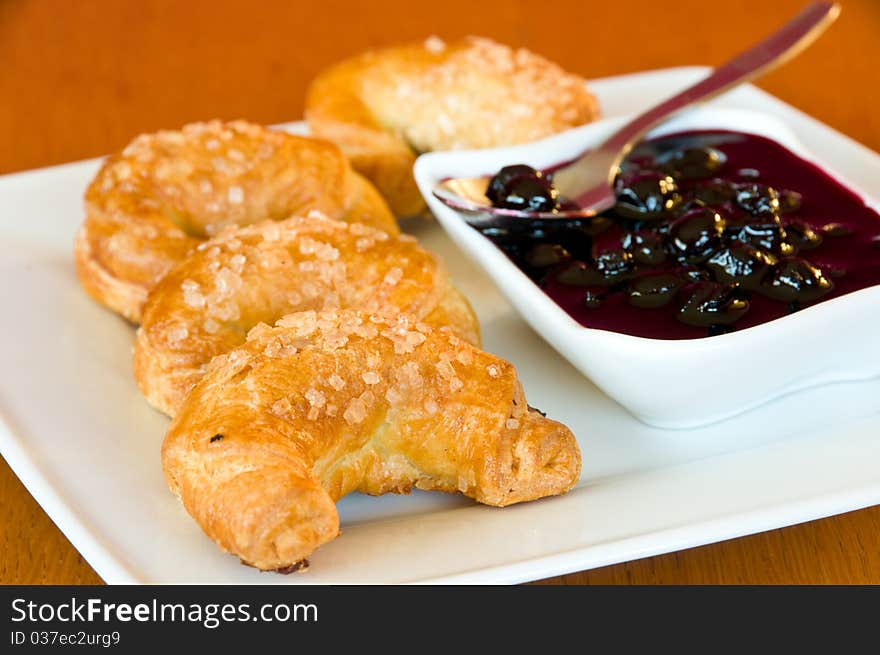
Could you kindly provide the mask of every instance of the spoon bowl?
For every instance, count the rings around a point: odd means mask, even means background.
[[[573,209],[557,210],[550,212],[524,212],[520,210],[491,206],[485,194],[491,177],[471,177],[469,178],[450,178],[439,183],[432,191],[433,195],[450,207],[467,215],[468,222],[475,225],[483,225],[508,219],[527,219],[531,221],[553,221],[579,219],[594,217],[600,212],[613,207],[615,201],[611,186],[606,186],[609,198],[604,203],[593,203],[590,207]]]

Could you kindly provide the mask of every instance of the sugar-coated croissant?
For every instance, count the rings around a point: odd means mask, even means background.
[[[405,216],[421,212],[425,205],[412,177],[413,159],[422,152],[463,148],[478,148],[517,144],[533,140],[597,119],[599,112],[595,97],[587,90],[585,80],[522,48],[516,49],[481,38],[471,37],[447,44],[434,36],[423,43],[393,47],[365,53],[332,66],[313,80],[306,97],[306,115],[312,134],[338,143],[357,169],[375,184],[397,215]]]
[[[479,344],[479,325],[467,301],[452,285],[442,261],[405,235],[394,236],[361,224],[331,220],[313,213],[310,217],[266,222],[241,228],[232,227],[204,243],[162,279],[149,296],[137,335],[133,359],[135,378],[150,404],[173,417],[191,387],[202,377],[206,364],[214,357],[242,343],[248,330],[261,322],[271,324],[290,312],[329,308],[359,308],[371,312],[406,313],[437,327],[445,326],[471,343]]]
[[[501,506],[567,492],[579,478],[580,452],[571,431],[527,405],[513,365],[466,343],[448,331],[436,329],[405,315],[391,317],[347,310],[289,314],[272,328],[262,324],[251,331],[245,344],[215,358],[183,404],[165,438],[161,456],[168,483],[200,526],[222,549],[261,569],[293,568],[340,531],[335,501],[353,490],[373,494],[408,492],[411,488],[462,493],[482,503]]]
[[[318,210],[332,218],[374,225],[390,233],[397,233],[396,223],[383,199],[369,182],[353,171],[338,147],[326,141],[297,136],[242,121],[214,122],[189,124],[178,131],[163,131],[137,137],[122,152],[109,158],[85,193],[86,218],[74,242],[77,270],[82,285],[95,299],[136,323],[140,320],[142,307],[151,288],[198,244],[228,225],[243,225]]]

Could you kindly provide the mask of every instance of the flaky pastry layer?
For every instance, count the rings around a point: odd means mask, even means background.
[[[201,378],[210,359],[243,343],[247,332],[258,323],[273,323],[290,312],[338,308],[355,308],[388,314],[406,313],[437,327],[445,327],[469,342],[479,345],[479,325],[467,301],[452,285],[442,261],[404,234],[394,236],[362,224],[331,220],[314,213],[307,218],[293,217],[284,221],[268,221],[244,227],[231,227],[201,245],[162,279],[150,294],[137,335],[133,358],[134,377],[150,404],[173,417],[192,386]]]
[[[284,569],[297,565],[322,544],[338,536],[339,522],[335,501],[354,490],[370,494],[405,493],[412,488],[462,493],[485,504],[501,506],[567,492],[579,478],[581,456],[571,430],[528,407],[513,365],[470,345],[447,330],[433,328],[406,315],[386,316],[346,310],[292,313],[273,326],[259,325],[250,331],[245,344],[213,359],[206,374],[191,391],[165,437],[161,456],[168,483],[203,530],[224,550],[261,569]]]
[[[597,103],[582,78],[523,48],[516,49],[482,38],[470,37],[448,44],[434,37],[422,43],[371,51],[339,63],[319,75],[310,85],[306,100],[306,117],[313,134],[337,142],[358,170],[375,184],[398,216],[414,215],[425,208],[412,176],[412,166],[418,153],[440,150],[491,147],[529,142],[596,119],[600,115]]]
[[[338,147],[326,141],[297,136],[242,121],[193,123],[177,131],[166,130],[137,137],[122,152],[107,159],[85,194],[86,218],[75,240],[75,255],[79,279],[91,296],[133,322],[139,322],[146,297],[158,281],[196,246],[228,225],[243,225],[318,210],[331,218],[373,225],[393,234],[398,232],[396,223],[383,199],[369,182],[353,171]]]

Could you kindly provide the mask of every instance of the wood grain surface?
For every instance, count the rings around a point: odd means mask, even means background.
[[[480,34],[532,49],[585,76],[594,77],[679,65],[716,64],[772,29],[805,4],[805,0],[669,0],[587,1],[457,0],[429,3],[401,0],[294,2],[289,1],[71,0],[0,0],[0,174],[95,156],[120,148],[137,133],[208,118],[244,118],[269,123],[301,118],[304,86],[317,71],[341,57],[375,46],[437,35],[450,38],[465,34]],[[677,553],[559,577],[545,582],[561,584],[596,583],[880,583],[880,506],[832,518]],[[880,150],[880,0],[843,0],[842,18],[810,50],[758,83],[764,88],[873,149]],[[27,492],[5,463],[0,461],[0,583],[99,584],[99,578]]]

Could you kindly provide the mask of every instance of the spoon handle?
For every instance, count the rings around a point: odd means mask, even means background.
[[[607,172],[607,183],[613,183],[619,164],[637,142],[653,127],[671,115],[695,103],[705,101],[731,88],[755,78],[790,59],[811,44],[838,16],[840,8],[836,2],[813,2],[781,28],[765,39],[714,70],[709,76],[644,112],[623,126],[583,159],[593,171],[603,170]],[[583,199],[578,198],[580,206],[589,206],[592,200],[587,193]],[[574,179],[587,171],[566,171]],[[580,168],[575,164],[574,169]]]

